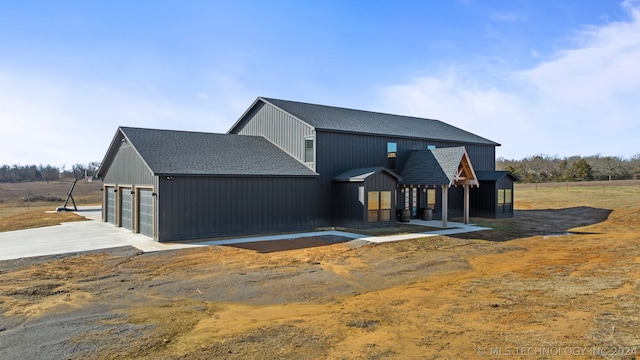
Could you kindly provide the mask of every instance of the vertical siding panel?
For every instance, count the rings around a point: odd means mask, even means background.
[[[248,114],[248,118],[243,127],[237,131],[238,134],[245,135],[263,136],[270,141],[301,162],[304,162],[304,138],[313,135],[313,128],[303,123],[268,104],[266,104],[254,113]]]
[[[116,154],[112,163],[104,177],[104,183],[113,183],[133,185],[153,185],[153,174],[144,163],[144,162],[130,144],[122,143]]]

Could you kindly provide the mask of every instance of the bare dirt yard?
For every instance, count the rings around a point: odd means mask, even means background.
[[[471,219],[495,229],[452,237],[433,237],[399,242],[372,244],[332,237],[212,247],[143,254],[129,247],[94,252],[0,262],[0,359],[44,358],[49,359],[214,359],[480,359],[484,358],[545,359],[551,358],[636,359],[640,346],[640,182],[592,184],[588,186],[545,185],[516,187],[516,216],[511,219]]]

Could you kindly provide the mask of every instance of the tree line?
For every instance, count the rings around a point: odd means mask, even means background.
[[[71,166],[71,169],[67,169],[65,165],[58,167],[50,165],[4,165],[0,167],[0,183],[13,183],[39,181],[55,181],[64,178],[83,178],[86,170],[86,176],[96,176],[100,163],[95,161],[87,164],[75,164]]]
[[[509,171],[518,177],[522,182],[533,183],[568,181],[613,180],[640,179],[640,152],[628,159],[612,156],[603,156],[597,155],[584,157],[576,156],[561,158],[557,156],[535,155],[519,160],[513,160],[498,158],[496,164],[497,169]]]

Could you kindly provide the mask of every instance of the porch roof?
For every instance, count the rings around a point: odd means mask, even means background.
[[[457,185],[478,185],[478,180],[476,176],[471,163],[464,147],[453,147],[449,148],[440,148],[429,150],[415,150],[411,152],[403,169],[400,173],[402,180],[400,183],[404,185],[420,185],[433,186],[442,185],[446,186]]]

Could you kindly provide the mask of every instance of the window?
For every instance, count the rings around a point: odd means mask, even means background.
[[[382,222],[386,222],[391,221],[391,192],[389,191],[381,191],[380,194],[380,221]]]
[[[498,206],[503,206],[505,202],[505,189],[498,189]]]
[[[388,160],[387,163],[387,167],[392,170],[395,170],[397,167],[397,143],[393,142],[387,142],[387,156]]]
[[[411,208],[412,212],[411,212],[413,217],[416,217],[417,215],[417,208],[418,200],[417,202],[418,193],[418,189],[416,188],[411,188],[412,196],[411,195],[412,201],[412,206]]]
[[[304,142],[305,144],[305,148],[304,161],[308,163],[314,161],[314,150],[313,137],[306,137]]]
[[[506,205],[510,205],[512,202],[512,190],[510,189],[505,189],[505,203]]]
[[[410,199],[409,188],[404,188],[404,209],[408,210],[410,205]]]
[[[369,192],[368,193],[368,222],[378,222],[379,220],[379,192],[375,191],[371,191]]]
[[[427,145],[427,150],[432,150],[436,149],[436,146],[434,145]]]
[[[368,201],[367,210],[368,208],[367,218],[368,222],[386,222],[391,221],[391,191],[368,191]]]
[[[427,189],[426,193],[427,195],[427,208],[428,208],[435,211],[436,205],[436,189]]]

